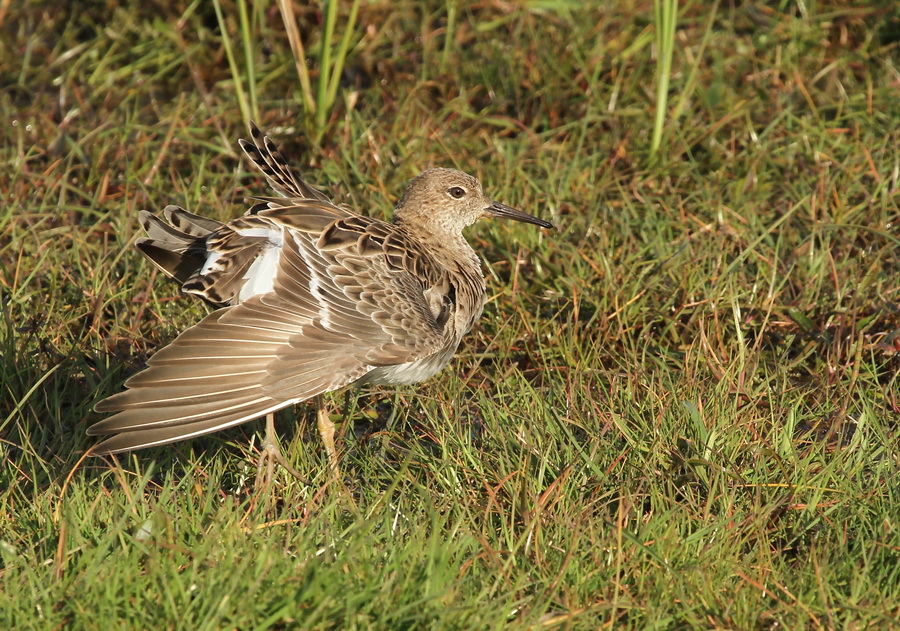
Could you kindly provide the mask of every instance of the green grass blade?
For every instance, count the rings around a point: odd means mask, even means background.
[[[667,107],[667,101],[671,72],[672,61],[674,50],[674,39],[677,22],[678,4],[677,0],[654,0],[654,21],[656,32],[657,58],[656,87],[656,102],[650,152],[651,159],[655,159],[661,144],[665,126]]]
[[[221,35],[221,42],[225,50],[231,74],[236,97],[245,125],[249,124],[251,116],[251,111],[243,87],[243,78],[238,68],[238,65],[231,44],[229,31],[224,17],[222,12],[220,0],[213,0],[213,3]]]

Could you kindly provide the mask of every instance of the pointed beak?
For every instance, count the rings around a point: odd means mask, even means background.
[[[554,226],[548,222],[517,209],[495,201],[486,208],[486,212],[491,216],[509,219],[532,224],[545,228],[553,228]]]

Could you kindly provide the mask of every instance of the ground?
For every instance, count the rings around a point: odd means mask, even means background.
[[[886,629],[900,617],[900,208],[900,19],[892,2],[682,3],[672,38],[650,2],[482,1],[343,3],[336,13],[317,3],[108,2],[0,4],[0,627],[22,629],[369,629],[690,629]],[[87,457],[93,404],[112,393],[152,354],[207,311],[154,271],[133,246],[139,210],[174,204],[224,221],[243,212],[245,195],[265,194],[265,183],[237,153],[250,118],[266,129],[313,184],[366,214],[386,218],[408,179],[429,166],[453,166],[480,176],[490,196],[556,223],[556,232],[505,222],[481,222],[467,234],[484,261],[491,301],[449,368],[421,386],[354,392],[345,411],[341,392],[328,399],[340,434],[342,485],[331,484],[309,405],[284,411],[277,422],[289,458],[309,483],[279,472],[268,494],[252,490],[262,422],[112,460]]]

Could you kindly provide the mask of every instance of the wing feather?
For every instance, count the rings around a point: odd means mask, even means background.
[[[373,369],[415,362],[444,365],[458,342],[452,328],[437,320],[430,288],[442,286],[441,268],[413,245],[405,255],[397,251],[399,228],[340,210],[321,196],[311,203],[271,208],[226,224],[207,240],[223,257],[193,277],[196,292],[215,299],[238,294],[241,270],[246,270],[260,250],[279,248],[271,290],[213,312],[148,360],[148,368],[125,382],[126,390],[98,404],[96,410],[116,414],[90,427],[88,434],[116,434],[96,446],[95,453],[111,453],[172,442],[229,427],[366,378]],[[269,168],[263,172],[289,192],[314,195],[283,169],[271,146],[257,142],[255,157]],[[159,228],[159,235],[174,239],[209,226],[185,213],[170,230]],[[404,255],[423,258],[414,266],[402,259]],[[217,279],[208,277],[225,270]]]
[[[253,143],[240,139],[239,144],[249,158],[266,176],[269,183],[276,192],[286,198],[312,199],[330,202],[324,194],[308,184],[295,174],[289,164],[273,142],[259,130],[255,124],[250,122],[250,131]]]

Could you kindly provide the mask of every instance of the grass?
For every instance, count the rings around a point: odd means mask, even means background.
[[[666,116],[657,119],[657,61],[649,3],[495,2],[359,3],[357,15],[294,3],[291,13],[309,57],[304,94],[279,7],[228,0],[166,8],[125,1],[59,9],[36,6],[0,10],[0,309],[0,628],[92,628],[779,629],[888,629],[900,616],[900,378],[900,211],[898,207],[898,21],[889,3],[758,3],[682,4],[677,13]],[[495,198],[555,221],[557,232],[485,221],[468,234],[485,261],[491,301],[450,367],[421,387],[360,392],[340,426],[342,463],[353,504],[327,483],[325,459],[305,405],[278,417],[287,452],[310,485],[280,475],[268,497],[253,494],[259,423],[113,460],[83,459],[94,406],[206,309],[155,274],[132,246],[138,210],[173,203],[224,220],[243,212],[242,199],[265,185],[235,153],[247,113],[258,107],[259,119],[315,184],[372,216],[387,216],[405,181],[430,164],[475,172]],[[343,69],[319,67],[326,16]],[[318,120],[302,107],[319,85],[329,113]],[[340,30],[352,18],[353,38]]]

